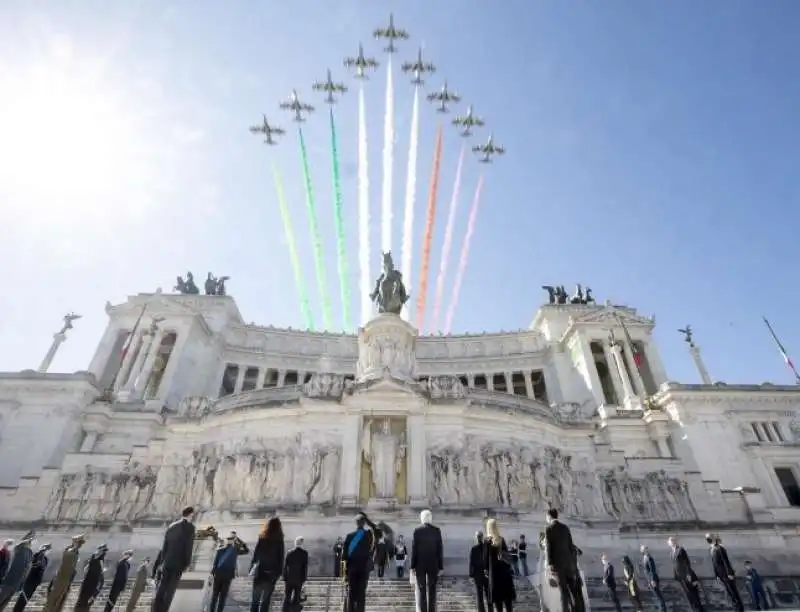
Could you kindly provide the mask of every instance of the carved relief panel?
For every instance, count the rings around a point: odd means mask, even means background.
[[[402,417],[366,417],[363,422],[360,442],[361,454],[360,503],[367,503],[371,500],[393,500],[404,504],[407,497],[407,446],[406,419]]]

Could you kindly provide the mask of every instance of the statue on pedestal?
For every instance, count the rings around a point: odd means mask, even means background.
[[[225,282],[231,278],[228,276],[215,277],[210,271],[204,285],[205,294],[211,296],[226,296],[226,291]]]
[[[391,431],[391,421],[388,417],[383,419],[378,432],[372,433],[372,420],[367,421],[362,431],[362,453],[365,461],[370,467],[372,483],[374,484],[376,497],[380,499],[388,499],[396,497],[396,488],[397,476],[402,472],[403,462],[405,458],[405,445]]]
[[[182,294],[199,294],[199,289],[194,280],[192,272],[187,272],[185,282],[182,276],[178,276],[176,282],[175,290]]]
[[[376,282],[375,288],[370,297],[378,306],[378,312],[382,314],[387,313],[400,315],[402,308],[409,298],[402,280],[402,274],[394,268],[391,252],[383,253],[383,272]]]

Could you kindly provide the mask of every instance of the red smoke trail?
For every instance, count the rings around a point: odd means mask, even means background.
[[[459,266],[457,271],[450,303],[447,313],[443,334],[449,334],[451,329],[452,322],[457,304],[459,299],[460,290],[467,264],[469,255],[471,239],[474,232],[484,177],[481,175],[478,182],[470,210],[466,233],[462,247]]]
[[[426,302],[431,248],[436,210],[436,204],[440,171],[440,166],[443,138],[442,124],[438,125],[428,201],[425,231],[423,239],[421,268],[417,302],[417,319],[416,324],[418,329],[422,331]]]

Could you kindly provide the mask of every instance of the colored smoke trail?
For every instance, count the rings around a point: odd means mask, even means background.
[[[323,307],[323,322],[325,330],[330,330],[332,326],[331,305],[326,288],[326,280],[321,238],[319,230],[317,211],[313,192],[306,147],[302,128],[298,127],[304,183],[306,194],[306,201],[309,218],[309,225],[312,239],[318,289]]]
[[[420,279],[417,301],[417,319],[416,324],[419,331],[423,328],[428,282],[429,269],[431,248],[435,218],[443,138],[442,124],[438,125],[437,133],[426,216],[425,232],[423,237],[422,256]]]
[[[460,291],[468,260],[471,240],[472,236],[474,232],[484,177],[481,175],[478,182],[471,206],[467,228],[461,252],[459,264],[454,283],[450,304],[448,309],[443,334],[449,334],[451,329],[453,319],[456,307],[459,299]]]
[[[315,329],[313,318],[298,256],[296,241],[283,187],[282,179],[277,167],[273,161],[272,169],[278,200],[280,213],[283,223],[288,250],[296,287],[299,297],[302,317],[305,327],[311,331]]]
[[[392,247],[392,235],[393,217],[392,202],[393,176],[394,122],[394,99],[392,69],[392,55],[389,54],[387,66],[386,105],[383,136],[384,140],[382,161],[383,167],[382,202],[382,221],[381,242],[382,252],[390,252]]]
[[[402,264],[401,271],[405,278],[406,287],[411,287],[413,248],[413,231],[417,173],[417,165],[419,130],[419,86],[415,86],[410,133],[405,200],[402,248]],[[406,308],[404,317],[408,318],[410,309]]]
[[[454,184],[448,214],[437,281],[433,313],[433,323],[431,331],[436,331],[439,327],[439,320],[444,290],[444,284],[447,271],[452,244],[455,221],[459,198],[461,185],[462,169],[466,148],[466,143],[463,143],[459,154]]]
[[[333,109],[331,106],[330,113],[331,145],[334,205],[334,220],[337,239],[337,261],[340,284],[340,294],[342,306],[342,322],[344,330],[350,330],[350,300],[346,252],[346,245],[343,215],[343,200],[342,196],[337,139],[337,133]]]
[[[372,307],[372,302],[369,296],[371,292],[371,282],[369,261],[370,257],[369,222],[369,184],[366,116],[364,88],[362,83],[359,89],[358,108],[358,209],[360,284],[359,292],[361,300],[361,324],[366,323],[370,318]]]

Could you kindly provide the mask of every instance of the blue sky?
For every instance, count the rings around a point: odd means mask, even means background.
[[[730,382],[792,382],[759,317],[768,315],[790,351],[800,360],[800,321],[794,315],[800,292],[796,289],[800,86],[796,65],[800,4],[792,0],[755,1],[555,0],[511,4],[466,0],[444,7],[418,1],[369,3],[300,0],[284,3],[143,0],[132,2],[7,0],[0,5],[0,201],[5,229],[0,247],[5,277],[0,298],[0,370],[36,368],[67,309],[83,314],[52,368],[66,372],[86,367],[107,321],[102,307],[134,293],[172,288],[175,276],[188,270],[230,275],[229,289],[248,322],[300,327],[302,323],[270,170],[272,159],[281,169],[294,221],[303,272],[318,322],[321,318],[294,125],[276,107],[294,87],[320,110],[306,128],[334,320],[340,328],[328,128],[322,101],[309,88],[329,67],[351,87],[337,109],[352,310],[358,311],[356,180],[357,87],[340,63],[363,40],[369,53],[386,62],[371,33],[394,10],[396,23],[413,34],[396,59],[411,60],[419,43],[440,70],[427,84],[434,90],[444,78],[485,118],[508,154],[487,170],[481,208],[453,331],[493,331],[526,327],[545,296],[542,284],[591,285],[597,299],[625,303],[657,316],[657,338],[670,378],[692,382],[698,379],[676,329],[691,322],[713,377]],[[366,85],[369,143],[372,278],[377,276],[386,65]],[[412,90],[395,65],[396,126],[393,246],[399,262]],[[438,115],[426,104],[421,115],[412,294],[417,294],[420,246]],[[446,216],[461,142],[449,126],[445,133],[428,305],[432,306]],[[480,166],[471,158],[466,165],[445,295],[447,302]],[[267,150],[246,130],[264,112],[288,131],[280,146]]]

